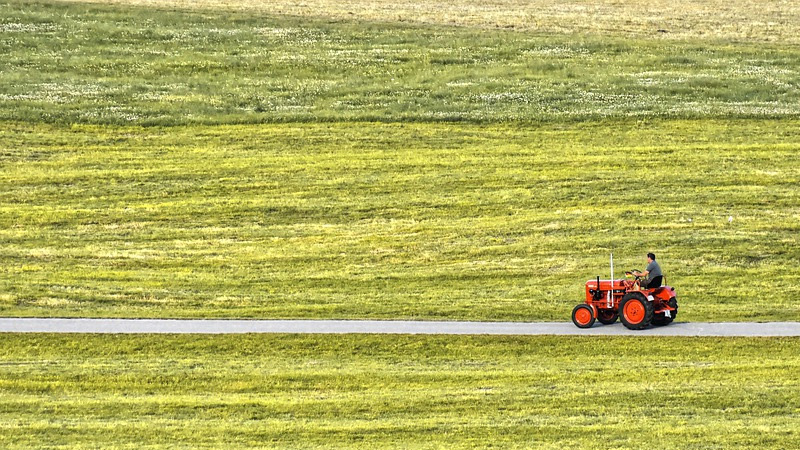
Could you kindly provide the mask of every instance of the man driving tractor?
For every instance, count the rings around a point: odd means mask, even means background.
[[[656,256],[652,253],[648,253],[647,258],[648,264],[644,272],[641,272],[637,270],[632,272],[636,277],[646,277],[643,283],[643,288],[648,289],[656,288],[661,286],[663,278],[663,274],[659,265],[656,261]]]
[[[626,272],[627,276],[635,276],[634,280],[615,279],[613,275],[613,258],[611,262],[611,279],[601,280],[599,275],[593,280],[589,280],[584,284],[585,300],[574,308],[572,314],[572,321],[578,328],[591,328],[596,320],[606,325],[613,324],[618,318],[627,329],[637,330],[644,329],[652,325],[661,326],[670,324],[677,316],[678,306],[675,288],[662,285],[664,277],[653,253],[647,253],[648,264],[644,273],[637,270]]]

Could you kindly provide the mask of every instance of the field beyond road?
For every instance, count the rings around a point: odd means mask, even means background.
[[[671,39],[636,34],[572,32],[552,33],[398,23],[350,21],[233,11],[179,10],[122,5],[0,0],[0,120],[33,123],[139,125],[170,125],[305,122],[417,122],[522,123],[661,119],[800,118],[800,47],[789,39],[800,36],[798,31],[771,42],[752,38],[690,37]],[[770,8],[753,8],[759,13]]]
[[[553,1],[303,0],[0,0],[0,317],[328,319],[567,322],[588,278],[608,277],[609,253],[614,252],[617,273],[644,266],[646,251],[654,252],[679,298],[679,322],[800,321],[800,2],[745,0],[579,0]],[[786,449],[800,441],[800,341],[796,338],[573,337],[313,335],[82,335],[0,334],[0,448],[541,448]]]
[[[797,8],[784,2],[692,2],[663,17],[688,28],[652,35],[648,14],[659,14],[664,2],[570,2],[542,9],[541,22],[530,21],[531,8],[520,12],[513,29],[468,21],[517,8],[513,0],[478,6],[458,24],[410,19],[407,11],[434,12],[438,3],[314,2],[316,14],[292,10],[292,2],[191,3],[197,8],[173,1],[96,3],[0,0],[0,309],[2,316],[395,319],[566,321],[588,278],[608,275],[608,253],[615,253],[618,271],[643,266],[646,251],[655,251],[680,299],[682,320],[709,321],[798,320],[800,219],[800,50],[794,42]],[[623,5],[629,13],[632,32],[601,24]],[[344,20],[352,8],[366,15]],[[736,27],[724,28],[726,13]],[[570,27],[556,33],[555,22]]]
[[[596,275],[608,276],[608,252],[616,254],[617,271],[642,265],[645,251],[654,251],[679,295],[682,321],[798,320],[800,305],[795,301],[799,272],[791,269],[799,257],[800,121],[707,120],[642,123],[581,123],[538,126],[356,123],[156,128],[6,124],[3,133],[0,218],[1,257],[0,304],[4,316],[344,318],[483,320],[567,320],[572,307],[583,298],[583,283]]]
[[[116,336],[0,335],[0,445],[8,449],[39,447],[146,448],[154,447],[295,448],[544,448],[561,449],[650,448],[673,449],[747,448],[790,449],[798,439],[800,343],[797,339],[737,338],[484,337],[340,336]]]
[[[496,0],[485,2],[470,0],[425,1],[417,0],[305,0],[301,2],[288,0],[82,0],[95,3],[145,6],[156,9],[170,9],[228,11],[247,11],[256,13],[310,18],[385,23],[405,23],[490,29],[500,28],[549,34],[589,33],[630,37],[655,36],[664,39],[684,39],[688,38],[716,40],[800,42],[800,3],[779,0]]]

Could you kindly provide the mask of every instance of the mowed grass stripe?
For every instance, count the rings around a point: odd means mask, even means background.
[[[212,0],[81,0],[81,2],[123,5],[145,5],[149,8],[224,11],[241,11],[338,20],[395,23],[410,23],[495,29],[503,28],[551,34],[588,33],[617,36],[657,37],[663,39],[684,39],[688,37],[712,41],[718,40],[797,43],[800,35],[800,5],[787,2],[766,2],[758,0],[625,0],[613,2],[604,1],[566,0],[555,2],[548,0],[497,0],[490,3],[483,3],[472,0],[452,0],[445,2],[428,2],[416,0],[400,0],[389,3],[381,0],[308,0],[301,2],[290,0],[273,0],[266,2],[247,0],[227,0],[223,2]]]
[[[0,12],[0,120],[58,123],[132,124],[153,125],[333,121],[514,122],[567,121],[610,118],[798,117],[800,113],[800,49],[791,42],[752,42],[747,39],[715,38],[680,40],[570,33],[582,27],[566,28],[563,34],[347,21],[241,12],[174,11],[163,8],[60,2],[1,1]],[[586,23],[595,17],[583,14]]]
[[[59,447],[143,448],[166,445],[180,447],[350,448],[354,446],[420,448],[530,447],[555,448],[727,448],[734,447],[789,448],[797,440],[800,387],[795,376],[800,364],[797,339],[511,337],[313,336],[105,336],[11,335],[0,335],[0,435],[6,448]]]
[[[0,265],[6,274],[0,281],[0,312],[5,316],[348,318],[566,321],[573,306],[583,298],[583,283],[596,275],[608,276],[608,253],[614,252],[618,271],[642,265],[646,251],[655,251],[681,302],[681,319],[700,321],[798,320],[800,309],[794,299],[799,273],[790,269],[798,258],[798,196],[800,125],[797,121],[709,120],[607,124],[603,122],[539,127],[360,123],[158,128],[5,124],[0,135],[3,170],[0,174]]]

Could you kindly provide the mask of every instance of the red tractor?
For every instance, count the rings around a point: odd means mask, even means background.
[[[632,279],[613,280],[613,261],[612,264],[612,280],[600,280],[599,276],[594,280],[590,280],[585,283],[585,302],[578,305],[573,309],[572,316],[573,323],[580,328],[591,328],[597,319],[603,324],[613,324],[618,318],[629,329],[637,330],[645,328],[651,324],[656,325],[668,325],[677,317],[678,307],[675,289],[669,286],[665,286],[649,289],[643,287],[644,280],[632,273],[637,271],[626,272]]]

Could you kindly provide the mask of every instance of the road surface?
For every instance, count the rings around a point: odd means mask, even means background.
[[[737,322],[702,323],[696,322],[676,322],[666,327],[654,327],[637,331],[628,330],[618,322],[612,325],[596,325],[588,329],[579,329],[570,322],[461,322],[439,321],[386,321],[364,320],[215,320],[133,319],[67,319],[45,318],[0,318],[0,332],[47,333],[99,333],[122,334],[151,333],[178,334],[297,333],[304,334],[430,334],[453,335],[615,335],[640,336],[800,336],[800,322],[769,322],[765,323]]]

